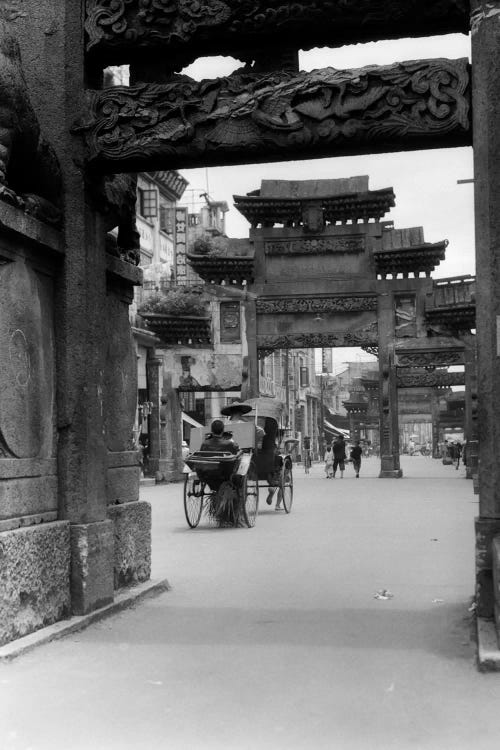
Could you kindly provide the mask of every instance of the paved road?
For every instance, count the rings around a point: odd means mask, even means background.
[[[189,531],[183,517],[180,485],[148,488],[143,494],[152,502],[154,523],[154,578],[168,577],[173,587],[170,592],[58,642],[52,643],[0,668],[0,749],[5,750],[206,750],[306,749],[351,750],[497,750],[500,701],[500,675],[481,675],[475,669],[468,608],[473,589],[474,551],[473,517],[478,511],[471,484],[458,472],[426,457],[405,458],[403,480],[378,480],[376,459],[364,463],[360,480],[349,468],[344,479],[326,480],[318,465],[307,478],[300,469],[296,473],[294,509],[289,517],[263,506],[254,529],[217,530],[205,525]],[[392,599],[377,600],[375,592],[390,589]]]

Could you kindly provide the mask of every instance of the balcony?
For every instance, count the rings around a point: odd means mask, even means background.
[[[181,345],[193,347],[206,347],[211,345],[212,337],[212,320],[208,312],[208,302],[201,291],[185,287],[180,287],[149,296],[138,310],[139,315],[144,321],[149,329],[156,334],[164,345],[169,346]]]
[[[187,254],[187,260],[195,272],[206,282],[218,284],[234,284],[242,286],[253,282],[255,273],[255,259],[253,247],[247,239],[230,239],[223,237],[214,238],[205,236],[194,243],[193,252]]]

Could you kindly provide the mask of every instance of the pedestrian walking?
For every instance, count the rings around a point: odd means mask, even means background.
[[[333,453],[334,457],[333,464],[333,478],[335,478],[337,469],[341,470],[340,471],[340,477],[343,478],[345,467],[346,453],[345,446],[345,442],[343,436],[338,436],[335,440],[333,444]]]
[[[460,462],[460,459],[462,455],[462,447],[461,443],[457,441],[455,444],[455,453],[456,467],[454,467],[458,470]]]
[[[326,478],[333,478],[333,472],[334,456],[332,448],[330,445],[328,445],[324,456],[325,462],[325,470]]]
[[[362,449],[360,446],[360,441],[356,439],[355,444],[351,449],[350,454],[350,459],[352,460],[353,466],[355,473],[356,478],[359,478],[359,474],[361,466]]]

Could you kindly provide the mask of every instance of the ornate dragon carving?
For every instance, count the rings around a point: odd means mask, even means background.
[[[265,254],[270,255],[324,254],[335,253],[340,253],[344,254],[353,253],[359,253],[364,251],[366,246],[366,238],[362,235],[354,237],[337,237],[325,238],[315,237],[294,240],[288,239],[269,241],[265,243]]]
[[[376,322],[361,329],[356,329],[348,331],[339,331],[327,333],[313,333],[258,335],[257,340],[257,345],[259,349],[269,350],[299,348],[348,347],[352,346],[375,345],[378,339],[378,326]]]
[[[377,311],[377,297],[359,296],[357,297],[342,297],[332,298],[324,297],[310,298],[258,299],[256,304],[257,314],[271,314],[276,313],[280,314],[295,313],[324,313]]]
[[[403,373],[397,372],[397,384],[398,388],[426,387],[436,388],[443,387],[461,386],[465,385],[465,374],[459,372],[455,373],[441,372],[429,372],[423,371],[419,373],[411,373],[405,374],[403,370]]]
[[[50,224],[59,225],[61,220],[60,204],[62,193],[60,168],[55,153],[41,135],[39,123],[31,103],[23,71],[19,45],[14,32],[14,21],[24,17],[19,0],[3,0],[0,4],[0,90],[1,94],[0,125],[0,199],[5,201]]]
[[[459,350],[444,350],[419,350],[412,352],[397,352],[397,365],[400,367],[443,367],[455,365],[459,365],[464,363],[464,352]]]
[[[283,72],[260,75],[240,71],[226,78],[198,82],[180,75],[172,83],[110,88],[89,94],[89,111],[74,129],[86,133],[89,161],[103,171],[138,171],[215,164],[245,163],[250,161],[383,151],[440,146],[465,145],[471,143],[469,65],[466,59],[454,61],[439,59],[344,71],[329,68],[308,73]]]
[[[220,54],[284,37],[302,49],[326,44],[333,46],[376,39],[456,32],[468,32],[469,3],[465,0],[407,0],[403,3],[399,0],[304,0],[300,2],[279,0],[86,0],[86,14],[87,48],[91,51],[105,51],[109,54],[115,49],[148,49],[168,46],[177,49],[202,50],[216,44]]]

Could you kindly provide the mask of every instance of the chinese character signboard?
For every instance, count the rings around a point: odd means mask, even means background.
[[[187,247],[187,208],[181,208],[177,207],[175,211],[175,229],[176,251],[176,278],[178,283],[181,284],[186,283],[187,275],[186,261]]]

